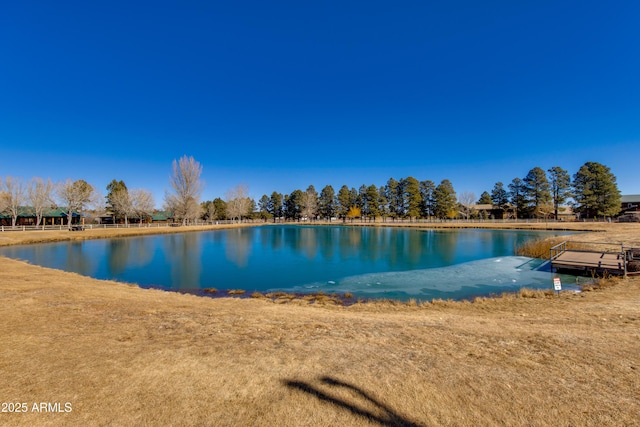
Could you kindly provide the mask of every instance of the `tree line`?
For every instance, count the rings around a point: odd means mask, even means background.
[[[567,204],[582,218],[609,217],[620,213],[621,199],[615,177],[608,167],[596,162],[587,162],[574,175],[572,180],[568,172],[559,166],[555,166],[546,171],[539,167],[533,167],[524,178],[515,177],[506,187],[501,181],[496,183],[491,191],[484,191],[477,201],[474,193],[464,192],[457,194],[450,180],[444,179],[437,185],[431,180],[419,181],[412,176],[397,180],[391,177],[383,186],[361,185],[358,189],[344,185],[337,191],[330,185],[326,185],[319,193],[312,184],[304,191],[297,189],[288,194],[283,194],[276,191],[262,196],[257,203],[245,194],[202,202],[202,218],[208,220],[236,219],[240,217],[290,220],[339,219],[360,218],[364,220],[387,219],[451,219],[462,217],[467,219],[487,212],[475,210],[477,205],[491,205],[491,211],[503,218],[557,218]],[[238,196],[245,199],[244,211],[230,204],[237,204]]]
[[[621,198],[614,175],[608,167],[596,162],[587,162],[571,177],[567,171],[556,165],[545,172],[541,167],[533,167],[524,178],[516,177],[507,185],[497,181],[491,191],[484,191],[477,201],[473,193],[465,192],[457,194],[451,181],[444,179],[437,185],[431,180],[420,181],[411,176],[397,180],[392,177],[382,186],[364,184],[357,188],[343,185],[337,191],[330,185],[326,185],[318,192],[313,185],[284,194],[275,191],[255,201],[246,186],[240,185],[228,191],[223,198],[201,201],[204,185],[201,179],[202,167],[194,158],[186,156],[172,162],[172,173],[169,181],[170,187],[165,193],[163,208],[170,217],[185,224],[195,221],[238,220],[247,218],[269,220],[323,220],[360,218],[364,220],[386,219],[439,219],[470,218],[483,212],[474,210],[477,204],[491,205],[491,210],[502,217],[523,218],[557,218],[567,203],[583,218],[615,216],[621,210]],[[9,217],[15,227],[18,216],[26,210],[36,217],[36,225],[40,225],[46,210],[59,206],[65,209],[69,226],[73,214],[91,210],[97,215],[111,215],[114,221],[149,220],[155,211],[153,195],[145,189],[128,189],[124,181],[114,179],[107,185],[105,198],[90,184],[83,180],[68,180],[55,184],[37,177],[26,183],[17,178],[7,177],[0,181],[0,213]]]

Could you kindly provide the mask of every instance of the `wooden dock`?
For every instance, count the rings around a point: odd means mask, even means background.
[[[624,253],[601,252],[593,251],[582,251],[566,250],[561,253],[551,260],[552,267],[559,269],[581,270],[587,272],[597,272],[599,273],[606,272],[610,274],[622,275],[626,274],[626,270]]]
[[[626,246],[620,243],[619,250],[615,248],[618,244],[602,243],[589,243],[569,241],[565,241],[551,248],[549,260],[553,269],[567,269],[581,272],[584,274],[612,274],[617,275],[640,274],[640,246]],[[599,247],[604,250],[589,250],[593,247]]]

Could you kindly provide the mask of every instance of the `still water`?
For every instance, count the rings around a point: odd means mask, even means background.
[[[426,230],[373,227],[323,226],[263,226],[246,228],[77,242],[65,242],[0,248],[0,255],[27,260],[34,264],[74,272],[101,279],[113,279],[161,289],[190,292],[205,288],[230,289],[243,289],[248,292],[282,290],[292,292],[350,292],[359,297],[429,300],[435,298],[459,299],[517,290],[522,287],[552,288],[554,273],[539,270],[540,261],[513,255],[515,247],[526,240],[568,233],[507,230]],[[575,284],[575,276],[561,276],[564,285]]]

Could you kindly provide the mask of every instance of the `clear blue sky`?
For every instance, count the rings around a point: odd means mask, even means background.
[[[152,190],[160,207],[173,160],[187,153],[204,165],[205,199],[222,198],[227,190],[243,182],[256,199],[275,190],[286,194],[313,184],[319,192],[324,185],[383,185],[389,178],[450,179],[458,193],[490,191],[495,182],[523,178],[532,167],[562,166],[572,175],[588,160],[609,165],[623,194],[640,194],[640,2],[636,1],[319,1],[101,1],[17,1],[0,4],[0,176],[86,179],[103,192],[110,179],[124,180],[129,187]]]

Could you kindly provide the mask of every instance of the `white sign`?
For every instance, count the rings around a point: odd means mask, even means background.
[[[554,290],[556,291],[560,291],[561,289],[561,279],[559,277],[555,277],[554,280]]]

